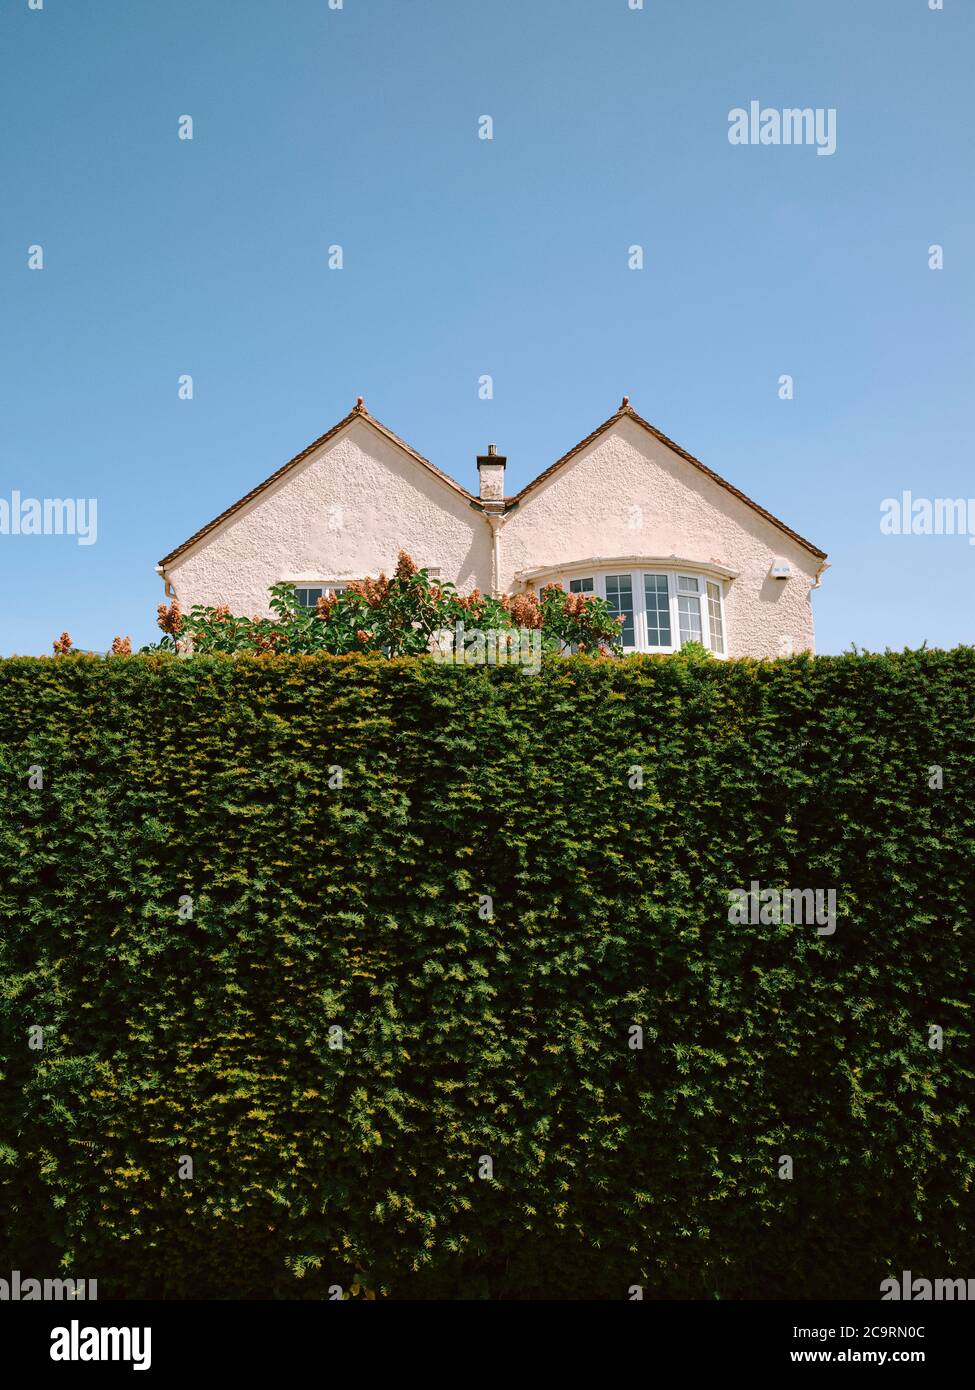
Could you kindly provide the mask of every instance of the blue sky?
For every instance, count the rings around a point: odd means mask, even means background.
[[[881,536],[880,501],[890,494],[975,498],[972,452],[973,285],[972,68],[975,8],[968,0],[855,0],[646,0],[642,12],[623,0],[346,0],[339,11],[318,0],[43,0],[0,0],[0,325],[0,495],[98,498],[98,543],[81,547],[72,536],[0,536],[0,652],[45,653],[64,628],[80,646],[104,650],[116,634],[154,641],[158,559],[343,416],[361,392],[372,413],[469,488],[476,488],[475,455],[493,440],[506,455],[514,492],[615,410],[624,391],[640,414],[831,555],[814,603],[820,651],[973,642],[975,551],[964,536]],[[836,107],[837,149],[730,145],[727,113],[754,100],[768,107]],[[630,245],[645,246],[645,270],[627,269]],[[328,270],[328,246],[342,244],[346,268]],[[928,269],[928,246],[944,245],[944,270]],[[44,246],[44,270],[27,269],[29,246]],[[178,400],[178,377],[193,375],[194,400]],[[482,114],[494,118],[494,141],[476,138]],[[794,376],[795,399],[779,399],[780,375]],[[182,114],[194,119],[193,141],[176,138]],[[494,400],[477,398],[482,374],[494,377]]]

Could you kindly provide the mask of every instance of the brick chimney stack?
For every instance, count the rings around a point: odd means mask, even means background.
[[[479,474],[479,498],[483,503],[501,505],[504,499],[504,487],[506,456],[499,455],[496,450],[496,444],[488,444],[488,451],[486,455],[476,457]]]

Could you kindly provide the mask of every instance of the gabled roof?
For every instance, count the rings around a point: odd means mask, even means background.
[[[225,520],[244,507],[356,420],[361,420],[398,447],[474,506],[481,509],[481,501],[424,457],[370,414],[361,396],[349,414],[261,483],[159,561],[159,568],[163,569],[214,530]],[[648,432],[651,436],[740,500],[819,559],[826,560],[826,554],[686,451],[643,418],[630,405],[625,395],[618,410],[514,496],[503,499],[506,510],[520,504],[567,463],[622,419],[630,419]]]
[[[646,430],[654,438],[754,510],[766,520],[785,533],[819,559],[827,559],[826,553],[819,549],[673,441],[642,417],[630,406],[628,397],[624,396],[620,408],[591,433],[529,483],[517,494],[504,500],[506,507],[520,504],[537,488],[600,436],[624,418],[628,418]]]
[[[164,557],[159,563],[161,570],[205,537],[228,518],[248,504],[292,470],[296,468],[312,454],[356,420],[362,420],[414,459],[469,502],[476,503],[477,499],[453,479],[439,469],[371,415],[365,407],[363,398],[359,397],[353,409],[333,427],[314,441],[275,472]]]

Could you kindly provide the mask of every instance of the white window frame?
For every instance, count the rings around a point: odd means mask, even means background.
[[[700,615],[703,645],[718,659],[727,659],[728,631],[725,601],[726,581],[716,573],[688,568],[670,568],[654,565],[636,567],[605,564],[598,568],[586,569],[578,568],[543,582],[557,582],[569,593],[571,581],[593,580],[592,595],[607,600],[607,578],[611,576],[626,576],[630,577],[633,599],[634,645],[624,646],[624,653],[672,654],[682,647],[678,598],[695,598],[693,594],[679,593],[678,582],[679,577],[695,580],[698,586],[697,598]],[[664,646],[650,646],[644,583],[644,575],[665,577],[668,585],[668,609],[670,620],[671,644]],[[709,583],[717,586],[723,644],[723,651],[716,651],[712,648],[708,590]]]
[[[705,644],[711,651],[713,655],[725,658],[727,654],[727,634],[723,586],[719,580],[714,577],[703,575],[704,593],[702,597],[702,616],[706,621],[706,628],[708,639]],[[722,649],[719,653],[711,643],[711,617],[710,606],[711,596],[708,590],[712,587],[717,588],[717,621],[720,628]]]
[[[284,578],[280,582],[293,585],[296,590],[321,589],[323,594],[334,595],[345,591],[351,583],[358,582],[350,578],[341,579],[316,577],[312,578],[304,576],[298,578],[290,577]],[[439,583],[441,576],[441,567],[437,565],[426,566],[418,565],[418,569],[426,568],[431,583]],[[309,608],[302,611],[314,611]]]
[[[293,583],[296,591],[313,589],[321,589],[323,595],[332,596],[345,590],[351,581],[331,580],[317,580],[283,581]],[[299,604],[303,611],[314,611],[314,606],[307,608]]]

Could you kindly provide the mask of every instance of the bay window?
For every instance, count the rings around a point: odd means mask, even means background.
[[[579,574],[559,580],[570,593],[582,593],[605,599],[613,615],[623,618],[620,641],[625,652],[674,652],[689,641],[700,642],[718,656],[725,656],[724,582],[704,574],[662,569],[615,569],[608,567],[585,574]]]

